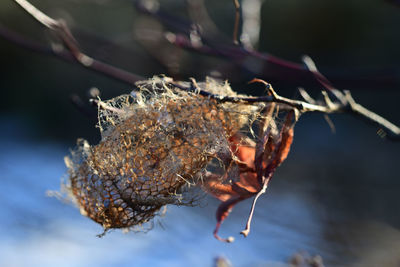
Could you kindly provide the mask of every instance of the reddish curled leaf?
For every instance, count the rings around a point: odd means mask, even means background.
[[[233,164],[240,164],[244,165],[246,170],[252,170],[241,172],[238,181],[231,183],[224,183],[230,178],[225,175],[221,177],[212,173],[206,173],[203,185],[202,184],[203,190],[222,201],[216,213],[217,224],[214,233],[215,238],[224,242],[232,242],[233,238],[222,238],[217,234],[222,223],[228,216],[232,209],[237,203],[250,197],[257,193],[260,189],[260,185],[257,180],[257,176],[254,171],[254,163],[255,151],[254,144],[248,143],[247,142],[243,144],[243,137],[236,135],[230,138],[231,148],[235,158],[240,162],[236,162]]]
[[[294,116],[294,112],[292,109],[287,115],[284,124],[280,133],[280,136],[279,141],[274,152],[274,155],[271,161],[266,163],[266,164],[270,170],[274,170],[286,159],[290,149],[293,139],[294,132],[293,127],[294,125],[292,121]]]
[[[257,179],[257,174],[254,172],[244,172],[240,174],[240,177],[239,181],[235,182],[234,185],[235,185],[246,190],[250,193],[252,193],[254,194],[260,191],[262,189],[261,188],[260,184]]]
[[[239,195],[238,193],[233,191],[232,186],[231,184],[226,184],[222,183],[223,179],[217,175],[210,173],[206,173],[204,176],[204,181],[202,185],[202,189],[216,198],[224,202],[235,196]]]
[[[232,242],[234,238],[222,238],[217,234],[222,223],[229,215],[234,206],[239,202],[248,198],[255,196],[245,230],[241,232],[246,237],[250,230],[250,224],[256,201],[260,195],[264,193],[271,178],[276,169],[286,158],[293,140],[294,111],[290,111],[286,117],[278,138],[271,138],[269,122],[265,121],[267,127],[263,127],[259,140],[257,144],[243,141],[245,137],[236,135],[230,138],[231,146],[231,150],[235,159],[232,164],[237,164],[239,167],[239,180],[228,183],[229,178],[227,174],[221,177],[215,174],[207,173],[204,180],[203,189],[204,190],[220,200],[223,201],[218,208],[216,215],[217,223],[214,231],[214,235],[218,240],[226,242]]]
[[[233,151],[234,156],[238,159],[240,163],[244,164],[247,168],[252,169],[254,169],[255,165],[254,166],[255,148],[255,144],[249,140],[247,140],[244,136],[237,134],[229,138],[229,139],[231,151]]]

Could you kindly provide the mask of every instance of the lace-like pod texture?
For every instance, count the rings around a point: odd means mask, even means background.
[[[194,93],[180,91],[169,84],[167,78],[155,77],[137,84],[139,91],[128,95],[123,95],[99,104],[99,127],[103,136],[99,144],[91,147],[85,140],[78,140],[78,147],[65,159],[69,177],[66,187],[83,214],[101,225],[106,229],[117,228],[132,228],[147,222],[159,213],[161,207],[167,204],[183,205],[191,203],[192,199],[184,194],[187,190],[187,184],[197,183],[211,159],[230,152],[229,139],[247,123],[254,112],[254,108],[246,105],[218,104],[213,100]],[[227,84],[209,80],[202,85],[206,90],[226,95],[235,95]]]

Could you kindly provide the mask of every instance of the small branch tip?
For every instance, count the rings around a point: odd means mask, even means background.
[[[247,237],[250,231],[247,229],[244,230],[239,233],[241,234],[245,237]]]

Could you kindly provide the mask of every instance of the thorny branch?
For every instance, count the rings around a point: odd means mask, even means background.
[[[400,140],[400,128],[382,117],[355,102],[349,91],[342,92],[334,88],[331,84],[317,69],[312,61],[308,56],[302,59],[307,67],[307,71],[311,73],[319,83],[325,87],[331,95],[335,97],[337,101],[331,101],[326,92],[323,93],[324,97],[324,102],[318,102],[311,99],[304,90],[299,90],[305,101],[294,100],[280,96],[275,92],[269,84],[259,79],[254,79],[253,82],[262,82],[272,92],[269,96],[253,97],[233,97],[214,95],[197,87],[194,82],[190,88],[173,81],[173,85],[183,90],[196,91],[201,95],[216,99],[221,102],[246,102],[250,103],[261,102],[271,102],[284,104],[297,109],[300,113],[309,112],[320,112],[325,114],[340,113],[348,113],[363,118],[379,127],[381,136],[386,137],[391,140]],[[65,60],[74,60],[85,67],[106,75],[115,79],[131,84],[142,79],[141,77],[126,71],[99,61],[87,55],[80,50],[78,43],[65,23],[61,21],[53,19],[45,14],[25,0],[14,0],[18,5],[31,15],[34,19],[47,28],[55,32],[62,40],[69,53],[52,51],[52,53],[36,43],[26,39],[0,26],[0,35],[10,41],[30,49],[44,53],[50,53]],[[237,55],[246,54],[261,56],[259,52],[250,50],[246,50],[238,46],[232,48]],[[184,47],[191,47],[191,42],[182,35],[175,39],[175,43]],[[293,65],[292,67],[304,73],[303,67]],[[272,61],[276,61],[276,58],[270,56],[264,60]],[[224,51],[216,51],[224,56]],[[284,62],[277,62],[280,64],[286,63]],[[204,50],[207,46],[201,48]]]

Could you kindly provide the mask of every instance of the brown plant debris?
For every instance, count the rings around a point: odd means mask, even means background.
[[[66,187],[75,200],[82,213],[103,226],[105,230],[116,228],[132,228],[147,222],[157,215],[161,207],[167,204],[190,205],[195,198],[188,193],[190,185],[204,183],[203,179],[209,170],[226,169],[235,176],[232,160],[235,156],[230,144],[233,138],[249,139],[239,132],[249,129],[250,122],[260,118],[260,111],[267,105],[262,103],[255,105],[232,103],[219,104],[215,99],[201,96],[195,92],[186,92],[178,89],[170,84],[171,79],[164,77],[155,77],[149,80],[136,83],[140,91],[127,95],[123,95],[107,101],[99,101],[99,127],[103,138],[98,145],[90,146],[85,140],[78,140],[78,146],[65,160],[68,168],[69,178]],[[227,83],[219,83],[210,79],[200,85],[207,91],[232,96],[236,96]]]

